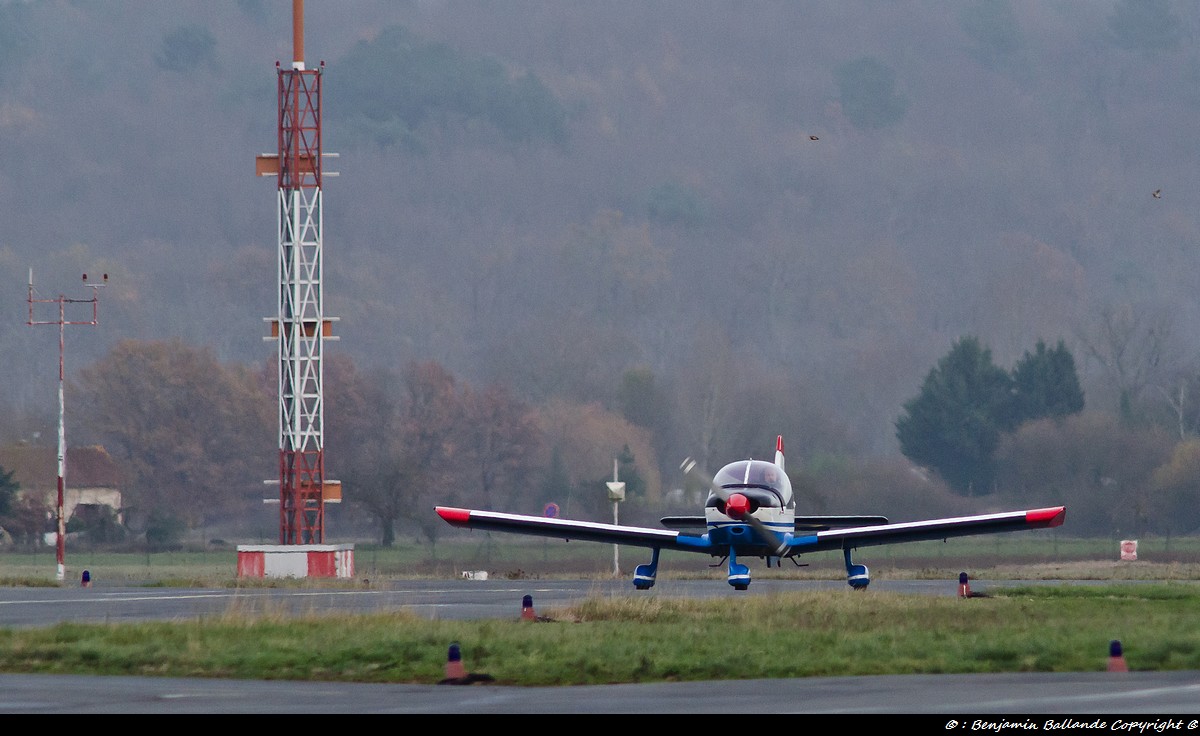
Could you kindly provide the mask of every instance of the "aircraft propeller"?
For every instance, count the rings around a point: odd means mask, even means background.
[[[787,543],[750,512],[750,502],[746,496],[735,491],[730,491],[715,483],[715,479],[700,469],[694,458],[686,457],[680,467],[683,472],[708,486],[725,504],[725,512],[729,517],[747,523],[772,550],[774,556],[781,556],[788,548]]]

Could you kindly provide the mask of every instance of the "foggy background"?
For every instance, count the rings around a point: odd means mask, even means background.
[[[1076,358],[1089,409],[1115,411],[1119,389],[1170,391],[1182,377],[1199,375],[1196,133],[1200,99],[1200,5],[1165,1],[824,2],[620,0],[602,2],[307,0],[305,35],[308,68],[324,63],[324,149],[340,156],[326,162],[324,251],[326,312],[341,340],[326,347],[365,368],[434,359],[471,383],[502,382],[529,401],[614,402],[624,372],[641,367],[672,389],[678,422],[699,429],[713,385],[753,387],[758,402],[725,409],[758,427],[761,443],[720,449],[766,456],[780,431],[797,437],[793,451],[896,456],[895,419],[929,370],[961,335],[976,335],[1005,369],[1039,341],[1064,341]],[[98,326],[66,328],[68,377],[124,339],[168,339],[212,348],[221,361],[270,363],[275,347],[262,339],[276,308],[275,179],[254,177],[254,156],[276,150],[276,65],[292,59],[289,0],[0,1],[0,291],[1,407],[10,415],[8,433],[27,432],[31,415],[53,427],[58,360],[55,328],[26,325],[29,268],[39,297],[90,296],[79,275],[107,273]],[[665,467],[696,451],[697,438],[683,434],[658,448]]]

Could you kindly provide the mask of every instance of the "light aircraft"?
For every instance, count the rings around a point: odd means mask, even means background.
[[[849,586],[860,591],[870,583],[868,567],[852,562],[851,551],[860,547],[1061,526],[1065,518],[1065,506],[890,524],[884,516],[797,516],[790,480],[785,472],[783,437],[777,438],[774,462],[753,459],[737,461],[724,466],[712,479],[704,477],[710,489],[703,516],[671,516],[662,518],[663,529],[540,517],[451,507],[436,507],[437,514],[452,526],[573,540],[582,540],[651,548],[652,562],[635,567],[633,583],[638,590],[648,590],[655,582],[661,549],[704,553],[728,560],[728,583],[737,590],[747,590],[752,578],[748,567],[737,560],[749,557],[763,558],[769,568],[787,558],[800,567],[797,557],[804,553],[842,549]],[[687,475],[703,478],[690,457],[680,466]]]

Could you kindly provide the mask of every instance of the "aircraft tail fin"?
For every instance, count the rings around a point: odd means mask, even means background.
[[[779,466],[781,469],[785,469],[785,465],[784,448],[782,434],[777,437],[777,445],[775,455],[775,464]]]

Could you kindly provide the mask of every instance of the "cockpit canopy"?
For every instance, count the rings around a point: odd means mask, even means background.
[[[794,508],[792,488],[787,474],[778,466],[770,462],[758,460],[743,460],[726,465],[714,476],[714,485],[725,490],[727,494],[735,492],[746,496],[751,503],[752,510],[765,506],[780,508]],[[721,509],[723,514],[724,501],[714,493],[710,493],[706,506],[713,506]]]

